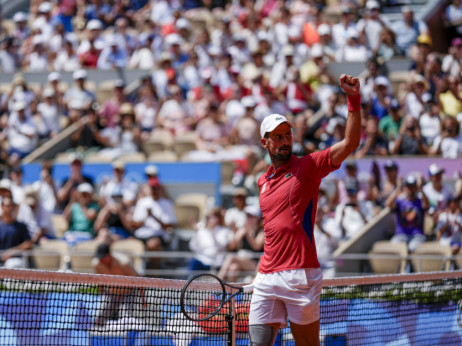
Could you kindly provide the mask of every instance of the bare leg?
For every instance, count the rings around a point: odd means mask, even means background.
[[[318,319],[317,321],[307,325],[299,325],[295,323],[290,322],[291,331],[295,341],[295,346],[319,346],[320,344],[319,336],[320,322]]]

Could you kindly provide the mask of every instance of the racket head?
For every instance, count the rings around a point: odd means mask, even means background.
[[[227,295],[224,284],[219,278],[211,274],[199,274],[189,279],[186,283],[181,292],[180,301],[181,310],[187,319],[194,321],[205,321],[215,316],[224,305]]]

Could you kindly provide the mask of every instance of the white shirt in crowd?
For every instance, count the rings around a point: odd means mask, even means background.
[[[133,216],[133,221],[138,222],[144,221],[143,225],[135,231],[135,236],[138,238],[145,239],[157,236],[165,238],[168,237],[166,231],[162,229],[161,225],[151,216],[148,216],[148,210],[151,210],[152,215],[153,215],[164,223],[167,224],[176,224],[176,217],[173,203],[169,200],[165,198],[161,198],[156,201],[150,196],[148,196],[140,199],[136,204]]]
[[[233,237],[233,233],[228,227],[218,226],[212,229],[208,229],[202,224],[201,224],[193,237],[190,241],[189,246],[194,253],[194,257],[201,262],[206,265],[219,267],[222,264],[227,252],[227,246]]]

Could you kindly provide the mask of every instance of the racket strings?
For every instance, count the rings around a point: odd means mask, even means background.
[[[184,291],[183,301],[185,312],[191,320],[202,320],[214,315],[221,309],[222,305],[226,298],[226,294],[223,289],[223,287],[219,281],[212,277],[205,276],[191,282]]]

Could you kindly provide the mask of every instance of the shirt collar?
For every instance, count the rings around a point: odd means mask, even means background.
[[[275,170],[273,165],[270,166],[266,174],[266,179],[270,179],[275,177],[281,174],[289,169],[289,167],[291,167],[293,160],[294,162],[295,157],[293,154],[287,163]]]

